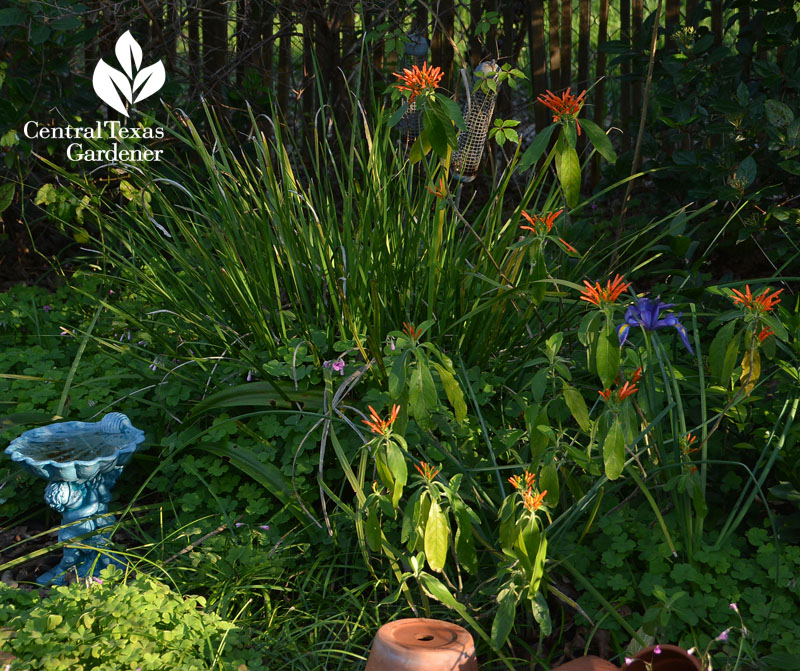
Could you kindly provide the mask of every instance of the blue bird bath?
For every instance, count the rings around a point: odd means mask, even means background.
[[[123,469],[144,438],[144,433],[134,427],[123,413],[110,413],[97,423],[72,421],[40,427],[27,431],[13,441],[5,450],[11,459],[33,474],[49,481],[45,489],[44,500],[57,511],[62,513],[62,527],[58,534],[59,541],[64,542],[113,524],[116,518],[107,514],[112,489]],[[94,575],[110,564],[125,566],[105,549],[109,542],[107,534],[98,533],[80,541],[84,548],[67,547],[59,564],[36,579],[40,585],[64,584],[67,572],[73,571],[80,577]]]

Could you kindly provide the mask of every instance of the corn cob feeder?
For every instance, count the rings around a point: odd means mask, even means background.
[[[483,152],[495,105],[496,95],[490,91],[479,90],[473,94],[468,93],[466,106],[463,113],[467,130],[458,134],[458,149],[454,152],[452,161],[453,177],[463,183],[470,183],[475,179]],[[493,60],[479,64],[475,71],[489,76],[497,71],[497,63]],[[480,78],[476,75],[473,79],[473,86]]]
[[[401,70],[415,66],[422,68],[427,61],[429,45],[425,37],[414,34],[408,34],[408,41],[405,46],[405,54],[401,66]],[[406,137],[408,146],[420,135],[423,125],[421,111],[417,107],[416,101],[410,103],[407,110],[398,124],[401,130]]]

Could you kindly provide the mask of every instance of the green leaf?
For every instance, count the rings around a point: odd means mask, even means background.
[[[535,556],[532,562],[533,568],[532,574],[529,586],[529,596],[537,594],[544,574],[546,558],[547,544],[547,539],[545,535],[541,533],[539,541],[539,546]]]
[[[617,158],[611,142],[607,134],[596,124],[588,119],[581,119],[580,122],[582,128],[586,133],[594,147],[601,156],[614,165]]]
[[[43,204],[46,206],[55,203],[57,200],[57,195],[55,185],[47,183],[39,188],[35,197],[34,204],[38,205]]]
[[[7,8],[5,9],[0,9],[0,27],[19,25],[25,23],[26,17],[25,13],[21,9],[15,8]]]
[[[539,486],[540,491],[547,491],[545,498],[546,503],[551,507],[557,505],[559,498],[559,479],[555,463],[551,461],[542,468],[540,473]]]
[[[709,369],[712,380],[726,386],[730,379],[730,373],[726,379],[723,379],[723,369],[726,357],[727,349],[733,338],[736,321],[731,321],[718,331],[709,348]]]
[[[445,159],[448,151],[448,143],[446,130],[441,121],[431,108],[427,108],[424,112],[424,121],[423,134],[430,144],[433,150],[440,158]]]
[[[389,373],[389,391],[390,397],[394,400],[400,397],[406,382],[406,364],[407,352],[404,352],[401,356],[396,358]]]
[[[453,408],[456,420],[460,423],[466,418],[467,410],[462,390],[459,385],[454,376],[442,366],[434,362],[433,365],[439,374],[443,386],[449,402]]]
[[[421,489],[417,489],[411,497],[408,502],[405,509],[403,519],[401,530],[401,543],[406,543],[411,537],[413,530],[417,523],[416,518],[419,512],[420,495],[425,490]]]
[[[504,131],[505,137],[508,141],[515,143],[519,142],[519,136],[517,132],[513,129],[506,128]]]
[[[620,349],[618,336],[611,321],[607,321],[597,340],[596,355],[596,368],[602,384],[605,389],[611,386],[619,371],[619,353]]]
[[[425,590],[429,592],[433,597],[448,607],[458,610],[462,607],[448,590],[446,586],[433,576],[423,572],[420,574],[419,579]]]
[[[624,464],[625,447],[622,427],[619,420],[615,418],[603,443],[603,453],[606,476],[611,480],[616,480],[622,472]]]
[[[544,593],[539,589],[534,596],[530,597],[532,613],[534,620],[540,625],[540,636],[544,638],[549,636],[552,632],[552,624],[547,603]]]
[[[581,393],[576,389],[564,383],[563,390],[564,399],[573,417],[584,432],[589,433],[591,429],[591,422],[585,401]]]
[[[496,649],[500,649],[506,642],[514,623],[517,603],[517,596],[511,587],[502,590],[498,595],[498,607],[492,624],[491,635],[491,640],[492,646]]]
[[[9,182],[0,186],[0,214],[9,207],[13,200],[15,192],[15,185],[13,182]]]
[[[368,547],[373,552],[377,552],[381,547],[381,531],[378,513],[374,506],[369,506],[365,528],[365,534]]]
[[[404,485],[406,484],[408,474],[406,461],[401,449],[395,442],[389,441],[387,445],[387,463],[394,479],[394,484],[392,496],[392,504],[395,509],[398,507],[399,501],[402,495]]]
[[[781,127],[786,126],[792,122],[794,118],[793,110],[787,105],[777,100],[769,99],[764,102],[764,108],[768,121],[774,126]]]
[[[556,145],[556,171],[563,191],[567,206],[571,208],[577,204],[579,198],[581,177],[579,159],[576,150],[566,142],[561,140],[565,135],[561,135],[559,141]]]
[[[403,102],[403,103],[394,113],[390,118],[387,124],[389,128],[392,128],[399,123],[403,116],[406,112],[408,110],[409,106],[407,102]]]
[[[424,546],[426,558],[431,569],[435,571],[441,571],[444,566],[449,542],[450,530],[447,517],[440,507],[437,501],[432,500],[425,529]]]
[[[752,156],[747,156],[738,166],[735,173],[735,179],[739,182],[740,188],[744,189],[750,186],[754,182],[757,172],[757,166],[755,161]]]
[[[448,97],[440,93],[437,92],[434,94],[437,101],[443,106],[449,117],[455,124],[458,129],[465,132],[467,131],[467,127],[463,117],[462,111],[457,103]]]
[[[465,568],[468,573],[475,575],[478,570],[477,555],[475,549],[473,536],[471,519],[466,505],[456,496],[452,502],[457,524],[457,529],[455,537],[455,548],[456,554],[459,564]]]
[[[720,372],[719,382],[728,389],[730,383],[731,377],[736,366],[738,358],[738,353],[742,336],[742,331],[739,331],[732,340],[728,343]]]
[[[546,150],[552,134],[558,126],[558,124],[551,124],[536,135],[532,143],[523,153],[517,166],[517,171],[522,172],[526,170],[531,166],[536,164]]]

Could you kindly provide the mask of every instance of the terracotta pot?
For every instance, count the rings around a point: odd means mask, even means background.
[[[468,631],[458,625],[440,620],[421,618],[409,618],[397,620],[382,626],[377,633],[372,645],[365,671],[478,671],[474,642]]]
[[[619,671],[618,667],[608,661],[596,656],[586,656],[574,659],[552,670],[553,671]]]
[[[650,671],[647,664],[651,665],[652,671],[702,671],[702,667],[699,659],[687,653],[687,651],[677,646],[666,644],[660,645],[661,653],[657,655],[653,653],[656,646],[650,646],[641,650],[633,656],[633,662],[622,668],[626,671]]]
[[[632,657],[633,662],[622,667],[622,671],[702,671],[702,667],[699,659],[687,653],[687,651],[677,646],[666,644],[660,644],[661,653],[657,655],[654,653],[656,646],[650,646],[641,650]],[[551,671],[621,671],[612,663],[595,656],[586,656],[569,661]]]

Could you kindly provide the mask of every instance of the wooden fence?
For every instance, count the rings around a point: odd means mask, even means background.
[[[644,23],[654,12],[657,2],[663,1],[661,24],[666,31],[659,48],[676,48],[669,36],[679,27],[692,26],[711,33],[716,44],[722,43],[726,30],[735,30],[751,21],[750,0],[709,0],[414,0],[359,1],[285,0],[277,3],[260,0],[177,0],[110,3],[103,0],[93,0],[89,12],[99,24],[99,41],[86,47],[93,59],[113,50],[114,41],[133,21],[148,44],[149,52],[164,58],[169,71],[189,82],[190,90],[224,102],[226,90],[273,90],[280,109],[288,117],[301,114],[307,118],[319,106],[320,94],[329,102],[344,99],[346,87],[357,71],[368,72],[378,81],[389,83],[402,49],[402,36],[412,32],[426,36],[431,43],[430,62],[445,69],[444,86],[452,91],[457,70],[491,57],[526,67],[534,96],[548,89],[559,91],[569,86],[578,91],[594,85],[590,99],[598,123],[607,116],[624,125],[642,103],[642,74],[647,55],[649,32]],[[545,109],[536,105],[536,127],[548,122]],[[366,47],[370,58],[361,58]]]

